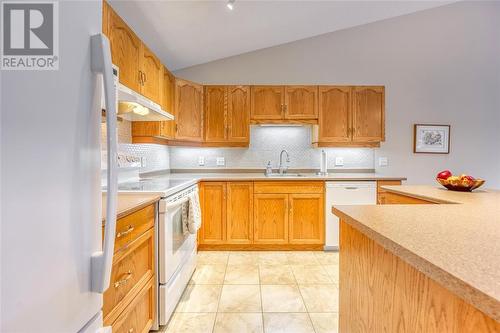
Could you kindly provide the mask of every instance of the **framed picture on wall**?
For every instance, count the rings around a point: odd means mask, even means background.
[[[450,125],[419,124],[414,124],[414,153],[448,154],[450,150]]]

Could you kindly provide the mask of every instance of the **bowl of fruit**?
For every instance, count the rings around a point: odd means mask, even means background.
[[[482,179],[478,179],[466,174],[462,174],[459,176],[454,176],[449,170],[445,170],[437,174],[436,181],[448,189],[454,191],[470,192],[473,190],[478,188],[486,182]]]

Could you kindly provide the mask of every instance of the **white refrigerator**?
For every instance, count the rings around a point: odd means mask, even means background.
[[[90,333],[110,331],[102,326],[103,292],[108,286],[113,247],[115,199],[109,201],[110,213],[103,244],[101,225],[100,139],[101,115],[100,101],[103,81],[109,110],[108,148],[110,164],[108,176],[111,198],[114,198],[116,178],[114,165],[116,144],[114,107],[112,101],[115,93],[112,88],[112,73],[102,75],[111,64],[108,41],[100,35],[102,22],[102,1],[60,1],[59,6],[59,69],[52,71],[1,71],[1,284],[0,333],[20,332],[59,333],[83,332]]]

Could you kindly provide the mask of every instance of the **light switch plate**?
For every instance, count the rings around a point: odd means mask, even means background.
[[[205,164],[205,160],[204,156],[199,156],[198,161],[198,165],[200,166],[204,166]]]
[[[217,157],[216,161],[216,165],[219,166],[224,166],[225,164],[225,158],[223,157]]]
[[[388,166],[388,158],[386,157],[379,157],[379,166],[384,167]]]
[[[344,166],[344,162],[343,157],[335,157],[335,166]]]

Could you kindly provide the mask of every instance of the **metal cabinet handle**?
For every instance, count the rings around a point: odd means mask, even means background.
[[[129,270],[128,272],[124,274],[124,278],[123,278],[119,280],[114,283],[114,287],[117,288],[125,284],[131,279],[133,275],[132,271]]]
[[[147,79],[147,76],[145,72],[143,72],[143,83],[146,83]]]
[[[129,225],[126,231],[124,231],[117,233],[116,238],[119,238],[128,234],[132,232],[135,228],[135,226],[133,225]]]
[[[134,332],[134,328],[130,328],[128,331],[128,333],[133,333]]]

